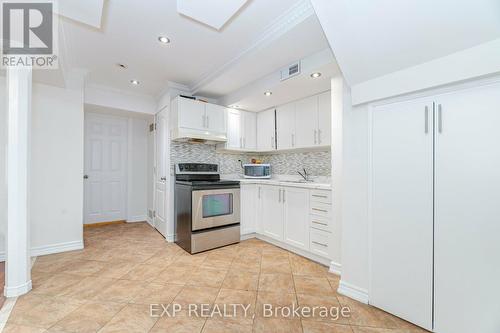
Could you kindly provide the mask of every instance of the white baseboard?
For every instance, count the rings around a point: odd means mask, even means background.
[[[153,220],[152,219],[148,217],[146,220],[146,221],[150,226],[154,228]]]
[[[175,242],[175,235],[167,235],[166,237],[166,241],[171,243],[174,242]]]
[[[44,246],[34,247],[31,248],[30,255],[32,257],[47,255],[52,254],[76,250],[80,250],[84,248],[84,244],[82,239],[82,241],[77,241],[61,243],[53,244]],[[6,261],[6,252],[0,252],[0,262]]]
[[[253,233],[249,233],[241,235],[240,240],[247,240],[253,238],[257,238],[257,235],[254,231]]]
[[[4,293],[5,297],[17,297],[25,294],[32,290],[32,282],[31,280],[21,285],[13,287],[9,287],[5,286],[4,289]]]
[[[147,215],[140,215],[136,216],[132,216],[128,218],[127,218],[126,222],[129,223],[144,222],[148,220],[148,219]]]
[[[82,239],[81,241],[77,241],[54,244],[45,246],[33,247],[31,250],[31,255],[32,257],[52,254],[70,251],[79,250],[84,249],[84,244]]]
[[[329,272],[336,275],[341,275],[341,264],[337,263],[333,261],[331,261],[330,265]]]
[[[337,291],[338,293],[358,301],[367,304],[369,303],[369,295],[367,290],[353,285],[341,280],[339,284],[339,287]]]

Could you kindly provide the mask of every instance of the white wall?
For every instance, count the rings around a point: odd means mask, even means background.
[[[149,121],[144,119],[130,118],[128,120],[129,127],[128,134],[129,135],[128,146],[129,159],[128,166],[128,193],[127,222],[139,222],[147,220],[149,182],[151,178],[149,178],[148,169],[149,164],[151,164],[150,160],[148,143],[149,135]]]
[[[43,85],[35,84],[33,88],[32,121],[31,198],[31,240],[32,248],[41,249],[61,244],[81,246],[83,239],[83,134],[84,127],[83,96],[82,90],[67,90]]]
[[[30,200],[31,232],[31,242],[32,254],[37,255],[79,248],[83,246],[82,224],[83,216],[83,97],[82,90],[69,90],[36,84],[33,88],[32,115],[31,169]],[[5,245],[5,234],[7,222],[6,211],[6,185],[5,181],[6,147],[6,123],[5,78],[1,77],[0,82],[0,191],[0,223],[1,227],[0,244],[0,256],[4,257]]]

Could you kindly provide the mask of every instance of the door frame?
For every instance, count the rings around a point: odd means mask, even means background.
[[[84,112],[84,145],[83,168],[83,174],[86,175],[87,174],[86,165],[87,151],[88,147],[86,143],[87,139],[87,123],[89,115],[93,117],[97,116],[99,118],[109,119],[120,120],[125,122],[126,138],[125,143],[125,153],[124,157],[125,161],[124,166],[124,194],[123,198],[124,216],[122,220],[125,221],[128,219],[128,199],[129,165],[129,157],[130,157],[128,152],[130,135],[129,130],[128,120],[126,117],[104,114],[93,112]],[[84,178],[83,195],[83,226],[94,224],[92,223],[87,223],[87,209],[88,205],[87,194],[87,182]],[[101,223],[112,222],[117,222],[115,221],[105,221]]]

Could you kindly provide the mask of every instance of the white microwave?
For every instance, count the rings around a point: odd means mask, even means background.
[[[269,164],[245,164],[243,165],[244,171],[244,178],[261,179],[267,179],[271,178],[271,165]]]

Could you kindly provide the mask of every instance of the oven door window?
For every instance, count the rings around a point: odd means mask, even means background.
[[[202,199],[203,214],[203,218],[207,218],[219,216],[230,215],[233,213],[233,193],[225,193],[223,194],[216,194],[204,195]]]

